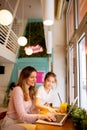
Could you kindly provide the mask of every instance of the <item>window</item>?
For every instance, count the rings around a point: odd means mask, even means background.
[[[75,97],[78,96],[78,106],[87,110],[87,0],[71,0],[69,1],[69,5],[68,7],[66,17],[67,21],[67,42],[69,50],[69,55],[67,59],[69,59],[69,63],[68,68],[69,66],[69,73],[67,70],[67,74],[69,78],[68,85],[69,90],[70,104]]]
[[[79,99],[79,106],[82,108],[87,109],[87,68],[86,70],[87,62],[87,52],[86,39],[85,35],[86,34],[82,35],[78,42],[78,56],[79,62],[78,60],[79,66],[79,96],[80,94]]]
[[[71,104],[73,100],[74,100],[77,95],[77,85],[76,81],[77,79],[76,75],[77,71],[76,73],[77,70],[76,65],[76,46],[74,43],[69,49],[69,90],[70,104]]]

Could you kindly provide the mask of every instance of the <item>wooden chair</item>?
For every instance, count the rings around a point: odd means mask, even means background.
[[[0,112],[0,120],[4,118],[6,116],[6,112],[8,111],[3,111],[5,112]]]

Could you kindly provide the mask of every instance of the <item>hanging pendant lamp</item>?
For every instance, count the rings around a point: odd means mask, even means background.
[[[33,51],[32,49],[28,47],[28,48],[25,49],[26,56],[27,55],[32,55]]]
[[[27,38],[23,36],[20,36],[18,39],[18,44],[21,46],[25,46],[27,43]]]
[[[7,26],[11,24],[13,20],[13,16],[12,16],[11,12],[5,9],[1,9],[3,10],[0,10],[0,24],[4,25],[5,26],[6,25]]]
[[[27,38],[24,36],[20,36],[18,39],[18,44],[21,46],[25,46],[27,43]],[[24,25],[24,0],[23,1],[23,8],[22,12],[23,10],[22,15],[22,33],[23,31],[24,27],[23,29]]]
[[[42,9],[43,19],[43,24],[47,26],[50,26],[54,24],[54,0],[41,0]]]

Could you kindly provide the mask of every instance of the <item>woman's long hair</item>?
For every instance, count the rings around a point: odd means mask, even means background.
[[[32,86],[30,86],[29,91],[28,93],[27,88],[28,85],[26,83],[26,79],[30,76],[32,72],[37,72],[35,68],[30,66],[28,66],[26,67],[21,71],[17,84],[17,86],[20,86],[22,88],[24,96],[24,100],[27,101],[30,99],[28,98],[33,98],[33,95],[35,90],[35,86],[30,87]]]

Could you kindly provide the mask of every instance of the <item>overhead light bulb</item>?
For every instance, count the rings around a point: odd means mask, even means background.
[[[18,44],[21,46],[25,46],[27,43],[27,38],[23,36],[20,36],[18,39]]]
[[[49,26],[53,25],[54,23],[54,21],[52,20],[45,20],[43,21],[44,25]]]
[[[25,51],[26,55],[31,55],[33,52],[34,51],[30,48],[27,48]]]
[[[12,23],[13,17],[10,11],[3,9],[4,10],[0,10],[0,24],[5,25],[10,25]]]
[[[43,19],[43,24],[46,26],[50,26],[54,24],[54,0],[41,0],[42,9]]]

